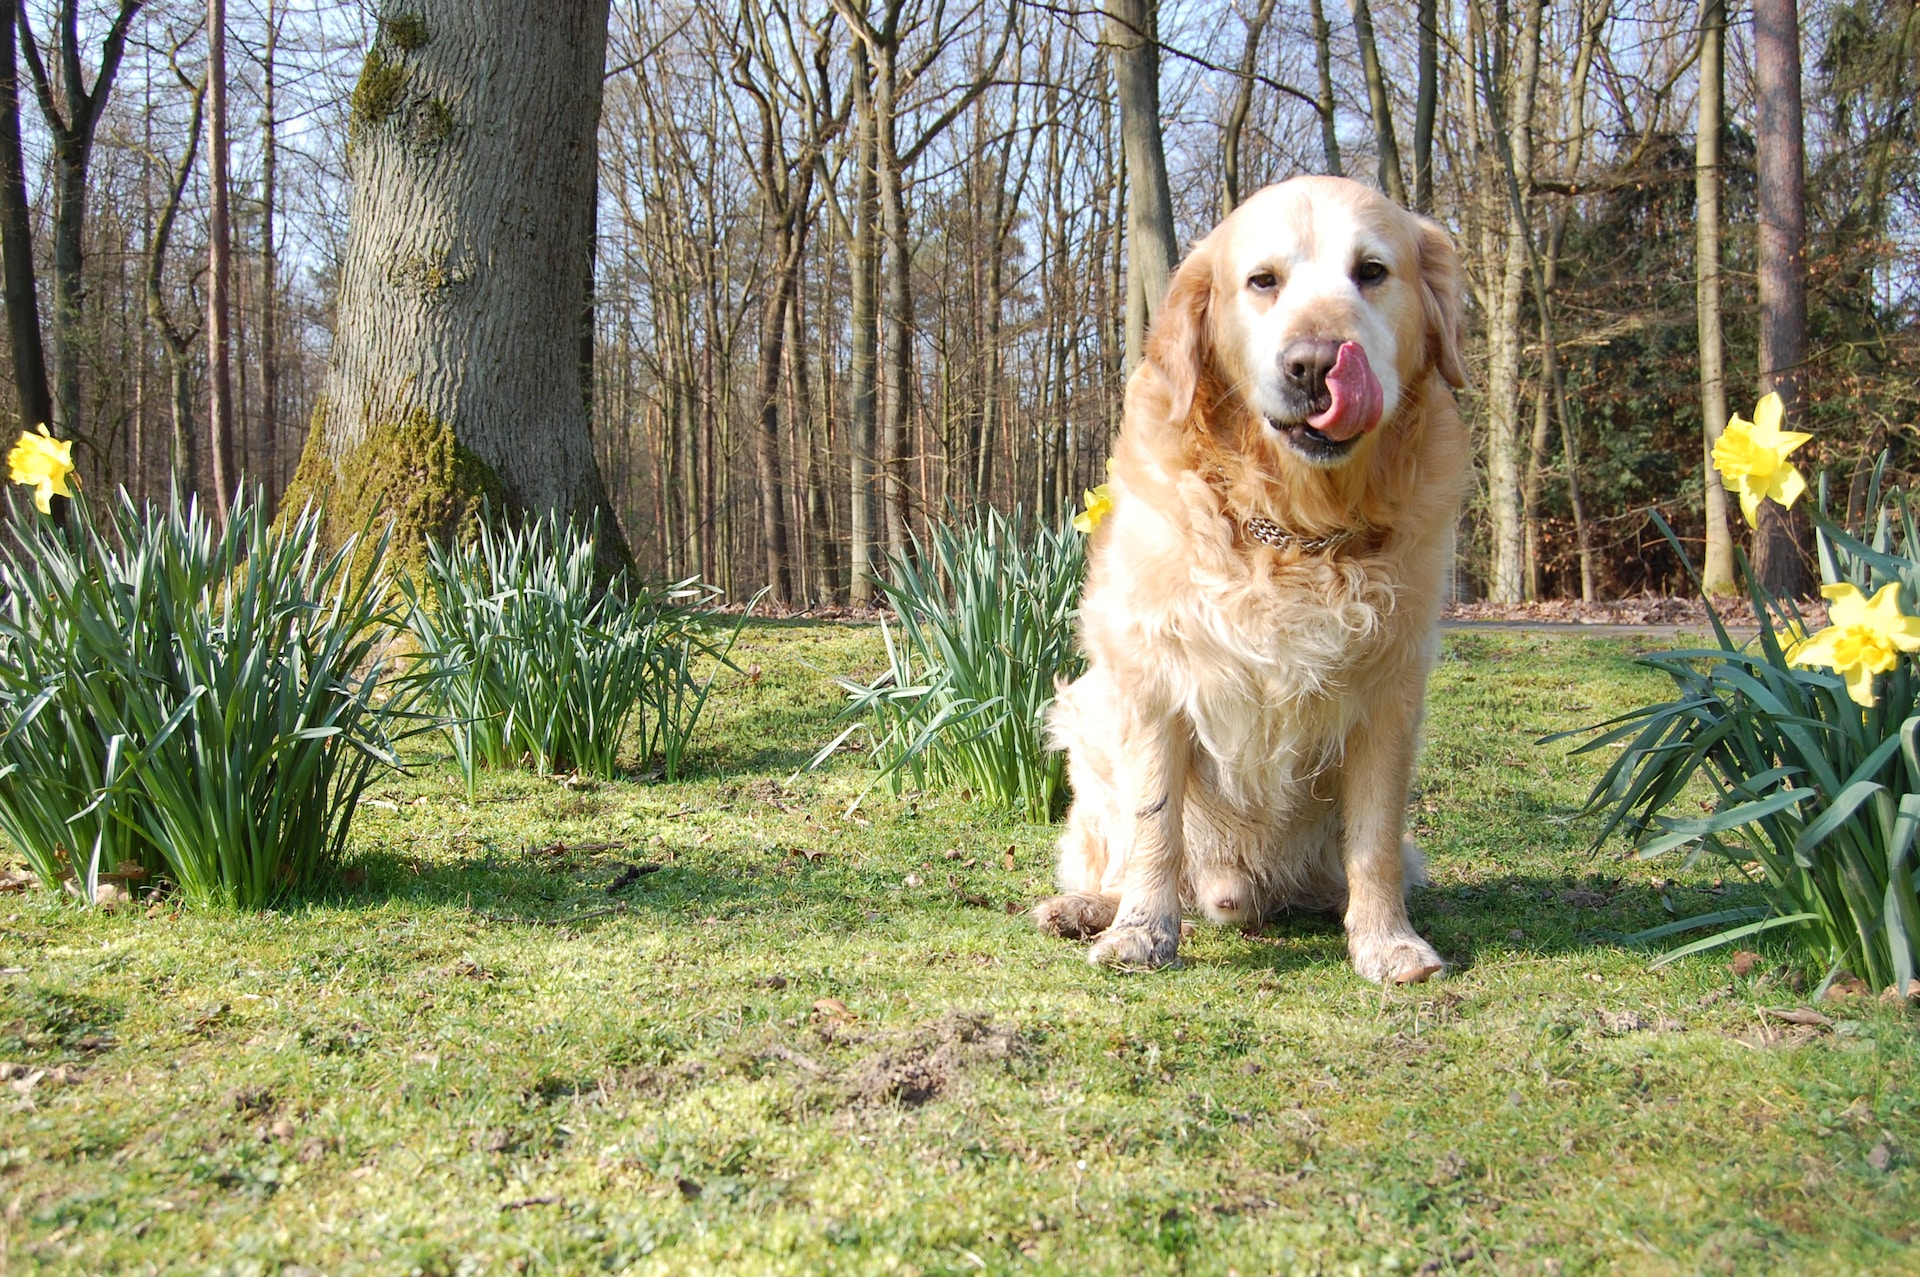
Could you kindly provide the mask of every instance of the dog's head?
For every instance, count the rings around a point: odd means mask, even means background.
[[[1371,450],[1375,436],[1401,428],[1405,408],[1435,372],[1456,388],[1465,384],[1458,257],[1444,229],[1400,208],[1369,188],[1341,178],[1303,177],[1265,188],[1248,199],[1192,250],[1177,271],[1148,340],[1147,361],[1162,386],[1170,421],[1184,421],[1199,402],[1209,417],[1238,420],[1254,432],[1245,442],[1274,453],[1276,461],[1332,471]]]

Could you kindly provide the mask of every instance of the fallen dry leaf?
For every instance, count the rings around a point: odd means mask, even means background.
[[[1809,1008],[1762,1008],[1763,1014],[1786,1023],[1811,1027],[1832,1027],[1832,1020],[1820,1013]]]
[[[106,912],[116,911],[120,906],[131,902],[132,896],[128,889],[119,883],[102,876],[97,884],[94,896],[94,905]]]
[[[21,870],[7,869],[0,871],[0,893],[25,892],[32,886],[34,879],[30,873]]]
[[[1827,1001],[1841,1001],[1851,997],[1863,996],[1869,993],[1870,989],[1866,982],[1847,971],[1843,970],[1837,974],[1824,995]]]
[[[1004,855],[1004,866],[1007,871],[1013,871],[1016,867],[1015,848],[1010,845]]]
[[[817,1000],[813,1005],[813,1010],[821,1017],[844,1023],[852,1021],[856,1017],[841,999],[828,997]]]
[[[1875,1170],[1883,1173],[1888,1170],[1891,1162],[1891,1150],[1888,1144],[1884,1141],[1876,1143],[1866,1158],[1870,1166]]]
[[[1738,950],[1733,954],[1729,967],[1736,978],[1744,978],[1749,975],[1760,961],[1760,955],[1752,951]]]

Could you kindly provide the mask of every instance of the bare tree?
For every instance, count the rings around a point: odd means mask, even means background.
[[[1344,175],[1337,130],[1336,107],[1332,70],[1331,25],[1324,13],[1324,0],[1309,0],[1317,77],[1317,113],[1320,125],[1325,172],[1334,176]]]
[[[57,16],[56,75],[50,75],[24,6],[15,9],[20,44],[43,117],[53,137],[54,170],[53,253],[54,414],[61,433],[72,437],[81,434],[81,360],[82,278],[89,167],[96,133],[124,55],[128,31],[145,0],[121,0],[103,39],[91,89],[81,62],[78,0],[61,0]]]
[[[185,146],[178,164],[173,167],[165,198],[157,213],[145,251],[144,315],[160,341],[167,367],[171,424],[169,456],[172,473],[186,491],[191,493],[197,468],[196,434],[193,422],[192,345],[199,333],[198,327],[183,328],[172,318],[165,300],[164,281],[165,266],[172,236],[193,169],[200,140],[208,81],[193,82],[179,66],[179,55],[191,33],[178,37],[168,53],[168,65],[181,87],[188,92],[191,106]]]
[[[1223,190],[1221,204],[1221,217],[1227,216],[1240,201],[1241,138],[1251,108],[1254,85],[1254,72],[1261,38],[1273,11],[1276,0],[1260,0],[1260,6],[1246,24],[1246,34],[1238,69],[1236,89],[1223,131],[1222,152]]]
[[[753,102],[755,129],[735,123],[755,157],[754,175],[763,203],[763,231],[771,280],[762,303],[758,347],[756,473],[767,581],[776,602],[788,603],[794,595],[789,570],[785,472],[780,453],[780,396],[790,310],[795,305],[807,235],[814,216],[812,188],[818,161],[847,120],[847,103],[836,106],[832,94],[830,23],[824,20],[803,31],[805,43],[784,8],[762,10],[750,1],[737,9],[732,35],[731,77]],[[802,129],[796,149],[788,151],[789,117],[798,115]]]
[[[1134,369],[1143,357],[1146,328],[1160,308],[1170,274],[1178,256],[1160,115],[1157,0],[1106,0],[1107,36],[1117,80],[1122,142],[1127,183],[1126,369]]]
[[[1514,69],[1504,27],[1486,22],[1483,6],[1477,0],[1469,9],[1478,26],[1477,79],[1488,114],[1485,143],[1494,155],[1485,221],[1483,259],[1490,269],[1498,259],[1500,275],[1487,286],[1492,295],[1487,306],[1487,461],[1492,544],[1489,595],[1496,601],[1518,601],[1524,593],[1523,529],[1520,506],[1519,436],[1521,313],[1533,249],[1524,196],[1531,189],[1533,173],[1532,129],[1544,0],[1529,0],[1519,38],[1519,66]],[[1496,216],[1505,224],[1504,238],[1493,231]],[[1495,250],[1502,237],[1505,251]]]
[[[1723,60],[1726,19],[1725,0],[1702,0],[1699,23],[1699,87],[1696,147],[1696,281],[1701,401],[1703,421],[1705,550],[1702,585],[1708,594],[1729,594],[1736,588],[1727,495],[1710,455],[1729,418],[1725,386],[1721,288],[1720,179],[1724,81]]]
[[[1758,163],[1758,274],[1760,317],[1760,393],[1780,393],[1784,408],[1783,424],[1790,429],[1803,420],[1806,388],[1806,215],[1799,23],[1796,0],[1755,0],[1753,12]],[[1772,502],[1762,502],[1752,564],[1761,582],[1776,595],[1798,596],[1811,591],[1812,578],[1802,546],[1801,519]]]
[[[1417,0],[1416,20],[1418,36],[1416,113],[1414,139],[1415,209],[1426,214],[1433,213],[1433,176],[1432,153],[1438,94],[1438,20],[1436,0]]]
[[[208,37],[209,199],[208,379],[210,396],[209,437],[216,510],[224,523],[238,478],[235,466],[231,360],[232,342],[230,304],[232,270],[228,167],[225,0],[209,0],[207,24]]]
[[[21,426],[26,429],[51,422],[53,414],[42,341],[20,127],[19,88],[15,40],[16,0],[0,0],[0,89],[0,257],[4,257],[4,298]]]
[[[279,340],[280,280],[277,235],[279,144],[276,111],[276,65],[283,20],[280,0],[266,0],[266,29],[262,60],[260,297],[259,336],[264,453],[256,480],[265,486],[267,501],[277,500],[280,478],[280,353]]]
[[[1375,37],[1370,0],[1351,0],[1354,23],[1375,128],[1379,179],[1383,190],[1399,204],[1407,204],[1407,193],[1401,167],[1396,134],[1392,120],[1389,93]]]

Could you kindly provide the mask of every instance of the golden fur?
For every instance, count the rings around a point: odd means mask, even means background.
[[[1458,260],[1446,232],[1350,180],[1302,177],[1258,192],[1196,246],[1179,267],[1128,390],[1110,481],[1115,506],[1093,535],[1081,624],[1090,670],[1060,693],[1050,727],[1069,757],[1075,799],[1060,846],[1059,895],[1036,908],[1039,924],[1060,934],[1093,937],[1092,961],[1123,967],[1161,966],[1176,956],[1181,912],[1198,908],[1214,921],[1252,924],[1282,908],[1343,910],[1354,968],[1371,980],[1425,978],[1441,961],[1408,922],[1404,893],[1422,862],[1402,832],[1424,694],[1470,451],[1450,388],[1463,384]],[[1302,342],[1359,343],[1377,375],[1386,406],[1378,426],[1332,461],[1289,437],[1279,358]],[[1269,546],[1247,534],[1248,518],[1260,516],[1305,539],[1355,530],[1352,540],[1331,549]]]

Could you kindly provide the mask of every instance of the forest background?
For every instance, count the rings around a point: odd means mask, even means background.
[[[643,575],[705,578],[741,597],[765,585],[794,606],[871,598],[861,569],[955,512],[1020,506],[1061,522],[1101,474],[1153,274],[1129,262],[1159,226],[1190,244],[1248,191],[1299,172],[1339,172],[1376,184],[1454,231],[1467,269],[1472,387],[1461,396],[1478,448],[1477,486],[1461,525],[1457,594],[1503,601],[1688,589],[1653,511],[1701,558],[1710,526],[1747,534],[1708,500],[1707,433],[1761,394],[1758,149],[1768,79],[1747,10],[1715,0],[1410,0],[953,4],[930,0],[739,0],[727,6],[600,0],[520,20],[607,29],[600,89],[553,107],[598,137],[592,182],[521,195],[582,222],[592,266],[566,359],[538,373],[586,404],[600,489]],[[8,263],[8,370],[27,331],[44,334],[50,426],[75,442],[84,485],[163,498],[171,473],[209,500],[242,473],[276,499],[292,485],[344,331],[368,345],[409,340],[343,290],[355,192],[385,148],[479,153],[486,103],[426,89],[442,4],[376,6],[356,0],[21,0],[4,5],[22,148]],[[1785,195],[1805,220],[1806,334],[1796,423],[1816,438],[1795,460],[1830,471],[1835,506],[1863,501],[1867,469],[1884,449],[1898,483],[1920,470],[1919,159],[1912,105],[1920,64],[1915,4],[1811,0],[1798,12],[1805,186]],[[444,257],[385,259],[383,283],[426,304],[464,288],[457,227]],[[488,4],[480,48],[512,53],[514,5]],[[1140,179],[1149,144],[1164,156],[1166,189]],[[209,180],[218,135],[228,139],[225,182]],[[6,395],[4,425],[21,426],[23,395]]]

